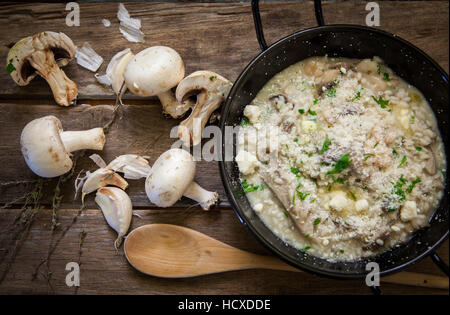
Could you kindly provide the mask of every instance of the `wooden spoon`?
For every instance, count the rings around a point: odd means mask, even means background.
[[[180,226],[165,224],[148,224],[140,227],[132,231],[126,238],[124,248],[126,258],[133,267],[146,274],[166,278],[182,278],[198,276],[229,271],[252,269],[267,269],[300,272],[300,270],[289,265],[274,257],[254,254],[235,248],[194,230]],[[409,272],[403,272],[379,279],[384,282],[445,289],[449,289],[449,280],[445,277]]]

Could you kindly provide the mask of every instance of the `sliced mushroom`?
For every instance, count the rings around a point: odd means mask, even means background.
[[[162,154],[155,162],[149,175],[146,180],[145,189],[149,200],[160,207],[168,207],[172,205],[183,196],[197,201],[204,210],[209,210],[210,207],[218,202],[218,193],[207,191],[194,182],[195,168],[195,162],[191,154],[184,150],[180,149],[171,149]]]
[[[69,153],[79,150],[85,149],[102,150],[105,143],[105,137],[103,128],[95,128],[84,131],[63,131],[60,120],[54,116],[46,116],[34,120],[28,123],[23,129],[20,140],[22,153],[29,168],[36,174],[40,176],[49,178],[59,176],[69,171],[72,167],[72,161]]]
[[[326,90],[331,88],[337,84],[338,83],[338,79],[340,75],[340,70],[336,69],[331,69],[333,70],[328,70],[324,72],[322,76],[320,76],[320,77],[316,85],[317,85],[317,91],[320,96],[325,90]]]
[[[181,57],[174,49],[164,46],[154,46],[143,50],[134,56],[127,64],[124,74],[125,83],[128,89],[137,96],[158,96],[163,108],[163,113],[167,114],[174,118],[181,118],[192,105],[189,101],[183,102],[178,102],[175,98],[171,90],[182,80],[185,74],[185,69],[183,61]]]
[[[196,71],[185,78],[180,82],[176,90],[176,98],[181,103],[194,94],[197,94],[197,101],[189,117],[179,124],[178,131],[178,136],[183,141],[186,146],[196,145],[200,143],[204,128],[210,116],[221,104],[226,98],[230,90],[232,83],[225,78],[211,71]]]
[[[63,33],[58,33],[47,31],[22,39],[18,42],[10,49],[7,59],[7,71],[18,85],[23,86],[28,85],[31,80],[38,74],[47,81],[53,93],[55,100],[59,105],[66,106],[73,104],[77,97],[78,93],[77,85],[65,75],[65,72],[59,68],[66,65],[75,57],[76,49],[75,45],[69,37]]]

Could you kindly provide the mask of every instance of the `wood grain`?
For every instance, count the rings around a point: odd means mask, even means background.
[[[65,32],[80,47],[87,41],[106,60],[98,72],[103,73],[111,57],[117,52],[129,46],[135,53],[149,46],[158,45],[167,45],[177,50],[185,60],[187,74],[197,70],[205,69],[217,72],[234,81],[246,65],[260,52],[253,25],[250,4],[246,3],[127,3],[126,6],[132,17],[142,18],[142,29],[146,36],[146,43],[129,43],[118,30],[117,3],[106,4],[80,3],[80,27],[68,27],[65,23],[65,3],[43,4],[1,4],[0,9],[0,25],[8,25],[8,31],[0,33],[0,56],[5,60],[9,49],[8,45],[34,33],[49,30]],[[394,33],[422,49],[433,58],[448,72],[448,49],[449,43],[448,20],[448,2],[444,1],[384,1],[380,3],[381,9],[381,29]],[[301,1],[299,2],[263,2],[260,7],[267,41],[271,43],[298,30],[316,25],[312,1]],[[365,1],[325,1],[323,7],[326,24],[343,23],[365,25]],[[0,97],[17,98],[51,98],[50,91],[46,83],[38,77],[25,87],[17,87],[7,73],[1,70],[0,77]],[[96,82],[92,72],[80,67],[73,61],[64,69],[70,78],[78,84],[80,98],[96,98],[112,97],[112,92]],[[112,24],[108,29],[101,22],[102,17],[109,19]],[[410,23],[413,15],[415,22]]]
[[[86,235],[82,249],[80,270],[81,282],[77,294],[194,294],[261,294],[370,294],[371,292],[362,281],[352,280],[332,280],[305,273],[265,270],[251,270],[223,273],[188,279],[164,279],[143,275],[128,265],[121,248],[118,255],[115,251],[113,243],[117,235],[106,223],[100,211],[92,209],[84,212],[62,240],[52,256],[49,271],[43,266],[36,280],[31,281],[31,277],[37,266],[46,256],[50,240],[55,241],[76,214],[76,210],[62,210],[58,211],[61,227],[52,237],[50,211],[40,211],[27,239],[19,253],[4,282],[0,284],[0,294],[44,294],[48,293],[73,294],[75,289],[65,286],[65,267],[68,262],[78,261],[80,233],[84,231]],[[254,238],[244,228],[232,211],[221,209],[205,212],[199,209],[150,209],[133,211],[143,218],[133,217],[131,229],[150,223],[161,223],[181,225],[198,231],[232,246],[258,254],[271,255],[268,251]],[[448,294],[447,290],[423,288],[390,284],[382,284],[381,289],[386,294]],[[443,275],[428,258],[409,268],[407,271]],[[11,223],[18,214],[19,210],[2,210],[0,221],[0,230],[5,231],[11,227]],[[0,261],[3,255],[8,255],[8,248],[12,240],[10,234],[3,234],[0,238]],[[437,252],[448,264],[448,240]],[[44,277],[51,271],[51,288]],[[4,269],[4,263],[0,267],[0,276]]]
[[[304,273],[300,274],[283,271],[251,270],[212,275],[190,279],[161,279],[143,275],[129,266],[121,251],[117,255],[113,247],[115,233],[107,226],[91,195],[86,199],[89,208],[67,232],[52,255],[48,270],[42,266],[36,280],[31,280],[35,268],[46,256],[50,243],[58,239],[72,221],[80,205],[78,201],[73,201],[73,180],[63,185],[63,209],[57,212],[60,228],[52,235],[51,191],[57,181],[52,181],[46,185],[45,208],[40,210],[4,281],[0,283],[0,294],[153,294],[370,294],[370,290],[360,281],[340,281],[327,279]],[[81,3],[81,27],[69,27],[65,25],[65,3],[4,3],[0,5],[0,57],[5,60],[11,43],[37,32],[49,30],[66,32],[79,47],[88,41],[105,60],[99,72],[103,73],[111,57],[118,51],[129,47],[135,52],[152,45],[166,45],[175,48],[184,59],[187,73],[202,69],[215,71],[234,81],[242,70],[260,51],[255,35],[249,2],[193,3],[125,3],[131,16],[141,18],[146,40],[145,45],[127,42],[118,30],[117,3]],[[5,71],[0,71],[0,183],[37,179],[26,167],[19,149],[19,135],[24,125],[33,118],[51,114],[59,116],[65,129],[79,130],[99,126],[108,120],[114,98],[110,90],[99,85],[91,72],[78,66],[74,61],[63,70],[78,84],[80,92],[78,104],[92,104],[65,108],[58,107],[54,102],[48,84],[38,77],[25,87],[17,87]],[[196,180],[207,189],[218,191],[223,201],[220,206],[208,212],[202,211],[189,200],[183,199],[170,209],[154,209],[143,192],[144,181],[130,181],[128,192],[141,219],[134,216],[131,229],[150,223],[178,224],[197,230],[232,246],[257,254],[271,255],[248,232],[241,224],[227,202],[219,176],[217,163],[201,161],[198,165]],[[419,47],[433,58],[448,72],[449,68],[449,3],[445,1],[380,1],[381,13],[381,29],[394,33]],[[150,156],[151,163],[176,140],[169,137],[169,130],[179,122],[162,117],[159,103],[151,99],[137,100],[127,93],[122,114],[108,135],[105,150],[100,153],[107,161],[122,153],[136,153]],[[267,1],[260,5],[267,43],[271,43],[298,30],[316,25],[312,1]],[[11,209],[0,209],[0,277],[6,269],[20,229],[14,221],[23,202],[18,200]],[[365,25],[365,1],[324,1],[323,9],[326,24],[345,23]],[[448,290],[437,290],[383,283],[382,290],[384,294],[448,294]],[[65,286],[65,265],[71,261],[81,261],[81,287],[77,290]],[[8,186],[0,186],[0,205],[16,200],[31,189],[31,184]],[[411,272],[443,275],[428,258],[407,269]],[[80,158],[76,171],[96,169],[87,156]],[[448,265],[449,244],[447,240],[437,251]],[[109,29],[101,24],[101,18],[107,18],[113,23]],[[80,252],[80,233],[84,231],[86,235]]]

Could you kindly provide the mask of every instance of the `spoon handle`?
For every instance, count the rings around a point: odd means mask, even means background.
[[[444,277],[435,275],[419,273],[409,272],[402,272],[391,275],[382,277],[381,276],[380,281],[386,283],[400,284],[414,286],[443,289],[449,290],[449,281],[447,277]],[[260,264],[259,268],[265,269],[269,269],[287,271],[301,272],[301,270],[293,267],[274,257],[268,256],[254,255],[259,257],[260,261],[259,264]]]

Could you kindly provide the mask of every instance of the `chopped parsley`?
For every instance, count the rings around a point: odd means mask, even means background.
[[[308,193],[303,193],[297,190],[296,189],[297,196],[303,201],[305,200],[308,195],[311,195]]]
[[[369,157],[371,157],[375,156],[375,154],[367,153],[369,154],[364,154],[364,161],[367,161]]]
[[[246,117],[245,116],[241,122],[241,126],[245,126],[249,124],[249,119]]]
[[[420,152],[422,149],[419,145],[418,147],[417,145],[416,150]]]
[[[398,152],[394,149],[393,148],[392,153],[395,157],[398,157],[399,156]]]
[[[376,142],[373,147],[374,148],[376,148],[378,146],[379,142]]]
[[[242,183],[242,185],[244,189],[244,193],[248,193],[253,192],[259,189],[257,188],[260,188],[260,186],[256,185],[256,186],[252,184],[248,184],[246,178]],[[263,187],[262,189],[264,189]]]
[[[344,254],[345,251],[342,249],[339,251],[341,254]]]
[[[381,72],[381,64],[379,63],[377,63],[377,74],[379,74],[380,76]]]
[[[297,111],[301,114],[304,114],[305,112],[305,110],[304,109],[300,109]]]
[[[312,109],[308,109],[308,114],[313,115],[314,116],[318,114],[316,112],[311,110]]]
[[[331,142],[327,137],[326,139],[323,143],[321,151],[320,149],[320,154],[322,154],[326,151],[329,150],[329,145],[330,147]]]
[[[380,96],[377,100],[372,94],[371,98],[379,105],[380,105],[380,107],[384,109],[388,106],[389,102],[389,100],[385,100]]]
[[[335,97],[336,95],[336,89],[334,88],[330,90],[331,91],[326,94],[328,97]]]
[[[355,202],[357,199],[355,195],[352,191],[349,191],[349,193],[351,197]]]
[[[316,99],[314,99],[313,102],[314,105],[318,103],[318,100]]]
[[[346,153],[348,154],[341,155],[341,157],[336,163],[334,166],[334,168],[326,173],[326,175],[328,175],[337,174],[341,172],[345,169],[347,169],[352,161],[349,158],[350,153]]]
[[[353,98],[352,97],[352,102],[361,97],[361,93],[359,90]]]
[[[6,70],[8,74],[10,74],[14,71],[16,70],[16,69],[12,63],[13,61],[12,57],[9,61],[9,63],[7,65]]]
[[[292,173],[298,175],[300,171],[299,170],[298,168],[292,167],[291,166],[290,170]]]
[[[309,202],[312,203],[313,203],[317,200],[315,199],[313,199]]]
[[[310,249],[312,248],[310,246],[306,246],[303,248],[299,250],[303,253],[309,250]]]
[[[402,165],[406,162],[407,158],[406,156],[403,156],[401,161],[398,167],[402,166]]]
[[[345,184],[343,183],[345,183],[345,179],[343,178],[334,178],[334,176],[332,177],[333,183]]]
[[[294,142],[298,142],[298,140],[300,139],[296,138],[295,137]]]
[[[415,178],[417,179],[413,180],[411,184],[407,187],[406,191],[409,193],[411,193],[415,186],[417,184],[421,182],[421,179],[419,178]]]
[[[305,237],[308,238],[310,237],[310,234],[306,234]]]
[[[214,76],[210,76],[209,79],[211,81],[215,80],[217,77],[215,74]]]
[[[321,220],[320,218],[316,218],[313,223],[315,225],[316,225],[320,224]]]
[[[390,81],[390,78],[388,73],[386,71],[383,75],[383,80],[388,81]]]
[[[288,217],[288,214],[286,210],[283,211],[283,212],[286,217]]]

